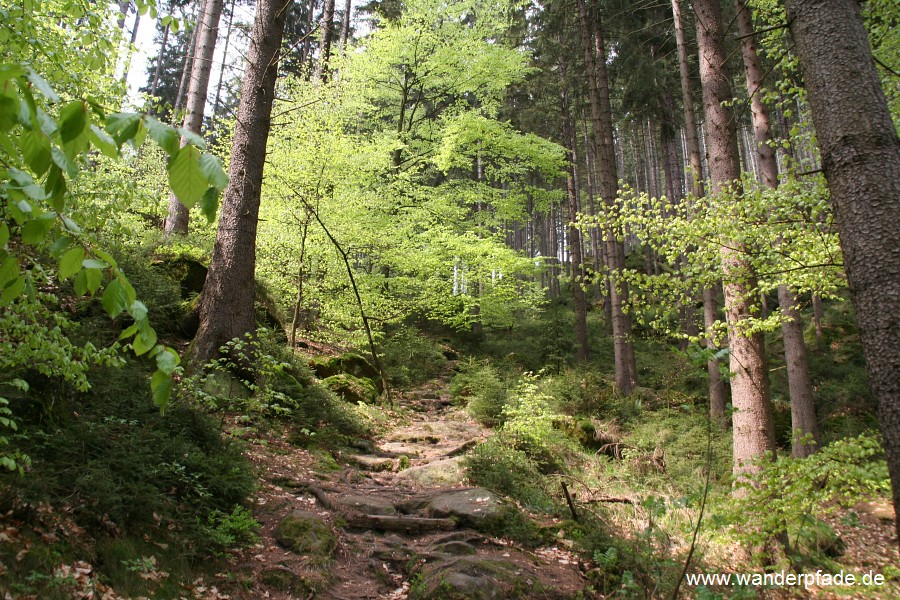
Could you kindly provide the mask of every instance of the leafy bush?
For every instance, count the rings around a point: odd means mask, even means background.
[[[743,497],[733,500],[719,516],[720,520],[734,525],[738,538],[749,547],[758,547],[779,536],[788,536],[789,547],[796,548],[805,545],[804,538],[809,536],[809,527],[814,527],[817,517],[851,506],[864,499],[891,493],[883,449],[877,436],[870,432],[851,439],[841,440],[825,446],[817,453],[803,459],[780,457],[774,462],[759,462],[759,471],[737,484],[745,490]]]
[[[460,364],[460,372],[452,380],[450,386],[450,393],[453,398],[467,401],[467,408],[471,415],[485,425],[493,427],[503,422],[503,411],[507,403],[507,385],[503,380],[496,368],[487,363],[471,360]]]
[[[552,500],[546,489],[547,484],[546,479],[541,473],[536,463],[523,452],[507,445],[497,436],[476,447],[462,462],[470,482],[516,499],[529,508],[545,510],[552,506]]]
[[[32,470],[20,480],[7,475],[0,485],[9,486],[24,505],[35,506],[43,502],[69,508],[77,522],[91,532],[102,533],[114,525],[124,535],[153,531],[156,539],[174,538],[186,544],[188,555],[203,554],[207,540],[201,524],[217,511],[227,514],[244,502],[256,483],[253,472],[236,441],[223,439],[217,422],[197,410],[178,403],[164,416],[151,404],[147,372],[133,362],[121,369],[99,369],[91,375],[92,391],[78,396],[77,411],[56,415],[52,421],[35,414],[35,421],[24,421],[20,434],[12,440],[16,448],[32,457]]]
[[[437,376],[445,366],[447,361],[443,353],[443,348],[436,342],[413,327],[402,325],[390,333],[382,346],[382,363],[393,385],[400,387],[405,387],[418,385]]]

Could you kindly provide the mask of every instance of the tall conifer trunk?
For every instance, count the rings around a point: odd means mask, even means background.
[[[617,171],[607,73],[602,39],[598,27],[592,33],[588,23],[585,0],[576,0],[585,59],[594,134],[594,154],[597,171],[597,188],[602,200],[610,209],[614,208],[618,189]],[[629,394],[637,384],[637,377],[633,346],[631,320],[627,312],[628,292],[627,283],[619,276],[625,262],[625,254],[623,244],[617,241],[616,232],[609,227],[605,233],[608,262],[611,274],[610,297],[611,305],[616,385],[621,393]]]
[[[801,316],[797,307],[798,303],[795,293],[786,285],[779,285],[778,290],[779,303],[784,318],[782,329],[792,417],[792,455],[799,458],[808,456],[816,451],[820,438],[812,392]],[[745,0],[735,0],[738,28],[741,37],[742,53],[748,91],[750,98],[758,181],[768,188],[777,188],[779,182],[777,161],[774,148],[771,144],[772,138],[768,112],[762,100],[762,86],[764,74],[760,66],[754,39],[751,9],[747,5]]]
[[[684,111],[686,144],[690,163],[692,194],[699,199],[705,195],[702,154],[695,115],[683,22],[681,16],[680,0],[672,0],[673,11]],[[725,384],[721,376],[718,359],[711,357],[707,360],[708,390],[710,402],[710,417],[721,424],[724,420],[727,400]],[[712,353],[717,350],[712,331],[718,316],[718,306],[715,289],[710,287],[702,291],[703,310],[706,348]]]
[[[568,229],[572,268],[571,283],[575,316],[575,334],[577,346],[577,360],[582,363],[587,363],[589,359],[589,347],[586,316],[587,312],[586,294],[583,287],[584,279],[584,269],[580,230],[574,225],[578,211],[578,198],[575,148],[577,145],[575,132],[571,116],[569,95],[566,80],[567,72],[565,59],[561,55],[560,66],[560,75],[563,81],[561,95],[562,136],[569,163],[566,170],[566,180],[568,215],[569,225]]]
[[[734,471],[737,476],[752,470],[752,462],[772,452],[775,448],[768,374],[762,333],[747,335],[743,331],[752,315],[758,311],[758,295],[755,288],[756,278],[751,265],[745,256],[746,249],[739,240],[720,248],[730,355],[732,401],[735,411],[732,418]],[[706,121],[708,159],[713,193],[722,195],[722,202],[727,202],[727,195],[742,193],[739,180],[741,175],[733,110],[724,104],[733,97],[726,65],[727,58],[723,42],[719,0],[694,0],[697,23],[697,35],[700,52],[700,66]]]
[[[264,165],[277,77],[279,53],[283,36],[287,9],[292,0],[259,0],[242,86],[229,171],[230,180],[224,195],[223,204],[209,270],[200,300],[200,327],[192,349],[194,363],[201,363],[215,356],[220,346],[231,339],[242,336],[256,329],[254,312],[256,238]]]
[[[186,112],[183,123],[184,128],[199,135],[202,127],[213,56],[218,35],[218,26],[223,7],[224,0],[207,0],[200,27],[197,34],[197,51],[193,59],[187,94]],[[189,224],[189,209],[183,205],[173,193],[169,199],[168,214],[165,223],[165,235],[187,234]],[[188,141],[183,137],[181,141],[183,147]]]
[[[788,17],[806,87],[813,120],[821,152],[823,168],[837,213],[844,259],[851,295],[856,311],[872,394],[878,404],[878,412],[892,485],[895,511],[900,516],[900,244],[896,241],[900,227],[900,141],[891,119],[873,60],[858,0],[786,0]],[[896,525],[900,538],[900,522],[898,518]]]

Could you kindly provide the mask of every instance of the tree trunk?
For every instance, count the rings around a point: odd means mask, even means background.
[[[160,78],[163,58],[166,52],[170,30],[170,26],[168,23],[164,29],[157,60],[157,63],[153,78],[150,85],[149,94],[151,98],[155,97]]]
[[[319,50],[319,60],[316,69],[316,79],[325,82],[328,78],[328,65],[330,58],[331,48],[333,36],[333,25],[335,4],[335,0],[325,0],[320,26],[321,34]]]
[[[691,86],[686,44],[679,0],[672,0],[684,111],[686,145],[690,161],[691,187],[692,194],[699,199],[705,195],[702,154],[694,110],[693,92]],[[718,359],[712,356],[707,360],[708,390],[710,401],[710,417],[720,423],[724,423],[727,396],[724,382],[721,376]],[[702,294],[703,302],[704,325],[706,329],[705,344],[710,352],[716,351],[717,347],[712,335],[712,328],[718,318],[718,310],[715,288],[705,288]]]
[[[782,323],[782,332],[785,350],[785,356],[791,405],[792,427],[792,455],[796,458],[802,458],[815,453],[818,449],[821,438],[818,425],[809,374],[806,345],[804,340],[802,323],[795,294],[785,285],[778,286],[779,304],[783,315],[787,320]]]
[[[254,299],[255,287],[255,250],[262,181],[278,67],[278,61],[287,10],[291,0],[260,0],[253,28],[240,99],[229,171],[230,181],[224,195],[223,204],[209,270],[200,301],[200,327],[193,345],[193,362],[200,364],[217,355],[220,346],[231,339],[245,335],[255,329]]]
[[[568,216],[569,222],[569,245],[572,258],[572,272],[571,285],[574,303],[575,321],[575,335],[577,346],[577,360],[581,363],[587,363],[589,359],[589,346],[587,330],[587,307],[584,287],[584,274],[581,241],[581,233],[574,223],[577,217],[578,205],[576,162],[576,138],[571,118],[568,91],[564,82],[561,97],[561,108],[563,143],[567,150],[569,164],[566,171]],[[560,75],[563,83],[566,79],[566,62],[560,59]]]
[[[900,349],[900,246],[897,242],[897,233],[900,229],[900,140],[892,123],[868,43],[868,38],[857,0],[787,0],[788,17],[807,91],[825,174],[837,214],[844,260],[852,299],[856,310],[869,381],[878,411],[892,486],[895,511],[900,515]],[[900,537],[899,518],[895,523]]]
[[[344,52],[349,38],[352,7],[352,0],[346,0],[345,3],[339,42],[339,46],[340,52]]]
[[[193,61],[187,95],[187,111],[184,118],[183,128],[200,135],[202,127],[213,56],[218,35],[218,26],[223,6],[223,0],[207,0],[202,22],[198,32],[197,51]],[[173,192],[169,198],[168,214],[165,221],[165,236],[188,233],[190,213],[188,208],[181,203]],[[181,145],[187,144],[187,138],[182,136]]]
[[[236,0],[231,0],[226,31],[225,42],[216,88],[216,92],[213,105],[212,118],[218,116],[221,94],[227,62],[230,39],[232,34],[234,14],[235,10]]]
[[[202,29],[202,22],[208,0],[197,0],[195,15],[197,16],[197,24],[193,29],[187,50],[175,102],[173,106],[173,112],[176,118],[183,106],[193,68],[194,60],[198,47],[200,30]]]
[[[617,172],[607,71],[603,42],[599,28],[595,28],[592,36],[587,19],[585,0],[577,0],[577,4],[588,83],[592,119],[594,128],[594,155],[596,162],[598,191],[602,200],[610,210],[614,209],[618,189]],[[627,310],[627,284],[619,274],[623,268],[625,255],[622,243],[617,241],[616,232],[610,228],[605,234],[611,281],[610,289],[616,385],[622,394],[630,394],[637,382],[632,336],[631,320]],[[593,36],[595,43],[590,43]]]
[[[754,469],[751,462],[771,453],[775,448],[767,365],[762,334],[743,335],[742,329],[758,308],[755,275],[745,256],[743,244],[738,240],[720,248],[729,343],[733,413],[733,449],[734,471],[738,476]],[[694,0],[697,23],[697,34],[700,51],[700,68],[706,117],[707,142],[712,191],[723,196],[742,193],[739,186],[740,170],[733,110],[724,104],[733,97],[727,70],[720,11],[719,0]]]
[[[796,457],[804,457],[814,453],[820,440],[810,380],[802,322],[794,293],[785,285],[780,285],[778,289],[779,303],[783,316],[782,330],[792,416],[792,454]],[[742,53],[748,92],[751,102],[751,110],[754,135],[756,175],[760,183],[768,188],[777,188],[779,183],[777,159],[774,148],[771,144],[772,136],[768,112],[762,101],[762,86],[764,74],[760,66],[753,34],[752,13],[745,0],[735,0],[738,28],[741,37]],[[811,442],[805,440],[809,436],[813,438]]]
[[[812,295],[812,302],[814,326],[817,347],[821,347],[823,342],[824,326],[823,328],[824,314],[824,307],[821,298],[818,294],[814,293]]]

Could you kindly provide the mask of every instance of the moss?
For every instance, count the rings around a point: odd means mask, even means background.
[[[347,401],[355,404],[360,402],[367,403],[373,403],[378,398],[378,393],[375,387],[369,380],[361,378],[345,373],[341,373],[326,378],[322,381],[322,385],[344,398]]]
[[[326,564],[330,559],[337,546],[337,539],[330,526],[315,513],[304,511],[294,510],[284,517],[278,525],[275,533],[276,541],[282,546],[295,553],[309,557],[310,561],[315,564]]]

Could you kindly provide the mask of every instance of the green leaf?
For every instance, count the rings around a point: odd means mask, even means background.
[[[10,284],[4,288],[0,294],[0,307],[5,306],[20,296],[26,284],[26,280],[24,276],[21,276],[17,278]]]
[[[21,102],[14,89],[4,90],[0,87],[0,132],[6,132],[12,129],[17,124]]]
[[[62,256],[59,263],[58,278],[64,280],[78,273],[82,268],[82,262],[84,255],[84,249],[80,246],[69,250]]]
[[[157,368],[168,375],[171,375],[180,363],[180,358],[177,352],[173,348],[164,347],[163,350],[156,355]]]
[[[51,151],[53,162],[63,171],[65,171],[69,178],[76,178],[78,171],[73,161],[68,158],[62,150],[54,146]]]
[[[134,113],[116,113],[107,117],[106,126],[106,130],[116,142],[117,146],[120,146],[127,141],[133,139],[137,133],[141,125],[142,115]]]
[[[110,267],[110,265],[104,261],[96,259],[91,258],[83,260],[82,264],[84,268],[93,269],[105,269]]]
[[[67,230],[71,232],[79,235],[82,231],[81,229],[72,219],[65,215],[60,215]]]
[[[87,117],[87,107],[83,101],[74,101],[65,106],[60,112],[59,123],[61,139],[63,143],[69,143],[78,138],[85,130],[88,124]]]
[[[147,116],[144,120],[150,138],[160,146],[165,152],[171,156],[178,152],[180,143],[180,138],[177,131],[172,127],[164,124],[152,117]]]
[[[87,275],[88,271],[84,270],[80,270],[75,277],[74,284],[75,291],[78,296],[83,296],[88,292],[87,285]]]
[[[125,290],[118,279],[113,279],[107,286],[101,300],[103,308],[111,318],[115,318],[127,307]]]
[[[201,211],[207,219],[207,222],[211,224],[215,219],[218,207],[219,191],[214,187],[209,187],[201,200],[200,205]]]
[[[220,161],[215,156],[208,154],[203,154],[200,158],[200,166],[201,170],[208,180],[209,184],[221,191],[227,187],[229,179],[222,166]]]
[[[5,287],[12,281],[19,276],[19,266],[17,258],[13,256],[7,256],[0,264],[0,287]]]
[[[90,137],[91,142],[106,156],[110,158],[116,158],[118,155],[118,148],[115,141],[104,131],[95,125],[91,124],[90,129],[91,134]]]
[[[121,340],[128,338],[134,335],[138,332],[139,327],[139,323],[134,323],[123,331],[120,335],[118,339]]]
[[[117,267],[117,263],[113,257],[108,253],[101,249],[97,248],[92,251],[97,257],[106,262],[113,267]]]
[[[0,222],[0,249],[5,247],[10,237],[10,232],[8,226],[5,222]]]
[[[38,132],[34,131],[26,131],[19,138],[19,148],[26,163],[36,175],[41,176],[49,169],[51,162],[51,152],[49,140]]]
[[[151,378],[151,385],[153,400],[156,405],[159,406],[161,411],[164,411],[168,404],[170,399],[173,385],[172,376],[158,369]]]
[[[129,313],[135,321],[141,321],[146,319],[148,313],[148,309],[143,303],[139,301],[134,301],[131,305],[129,309]]]
[[[85,274],[86,291],[91,294],[93,294],[99,289],[102,279],[103,274],[101,270],[97,269],[86,269],[80,272]]]
[[[177,130],[178,134],[184,138],[186,142],[195,146],[201,150],[206,150],[206,143],[202,136],[183,127],[179,127]]]
[[[35,245],[43,241],[55,223],[55,213],[46,213],[36,218],[34,218],[25,223],[21,230],[23,242],[30,245]]]
[[[168,176],[169,184],[176,196],[186,207],[191,208],[201,199],[209,184],[208,179],[201,170],[199,161],[200,152],[195,146],[188,145],[181,148],[175,156],[168,163]]]
[[[25,74],[27,79],[35,88],[39,90],[44,97],[51,103],[56,103],[61,100],[46,80],[42,78],[39,74],[32,69],[27,69]]]
[[[138,334],[136,335],[132,344],[136,355],[142,355],[151,349],[156,345],[157,335],[155,331],[145,319],[140,325]]]

